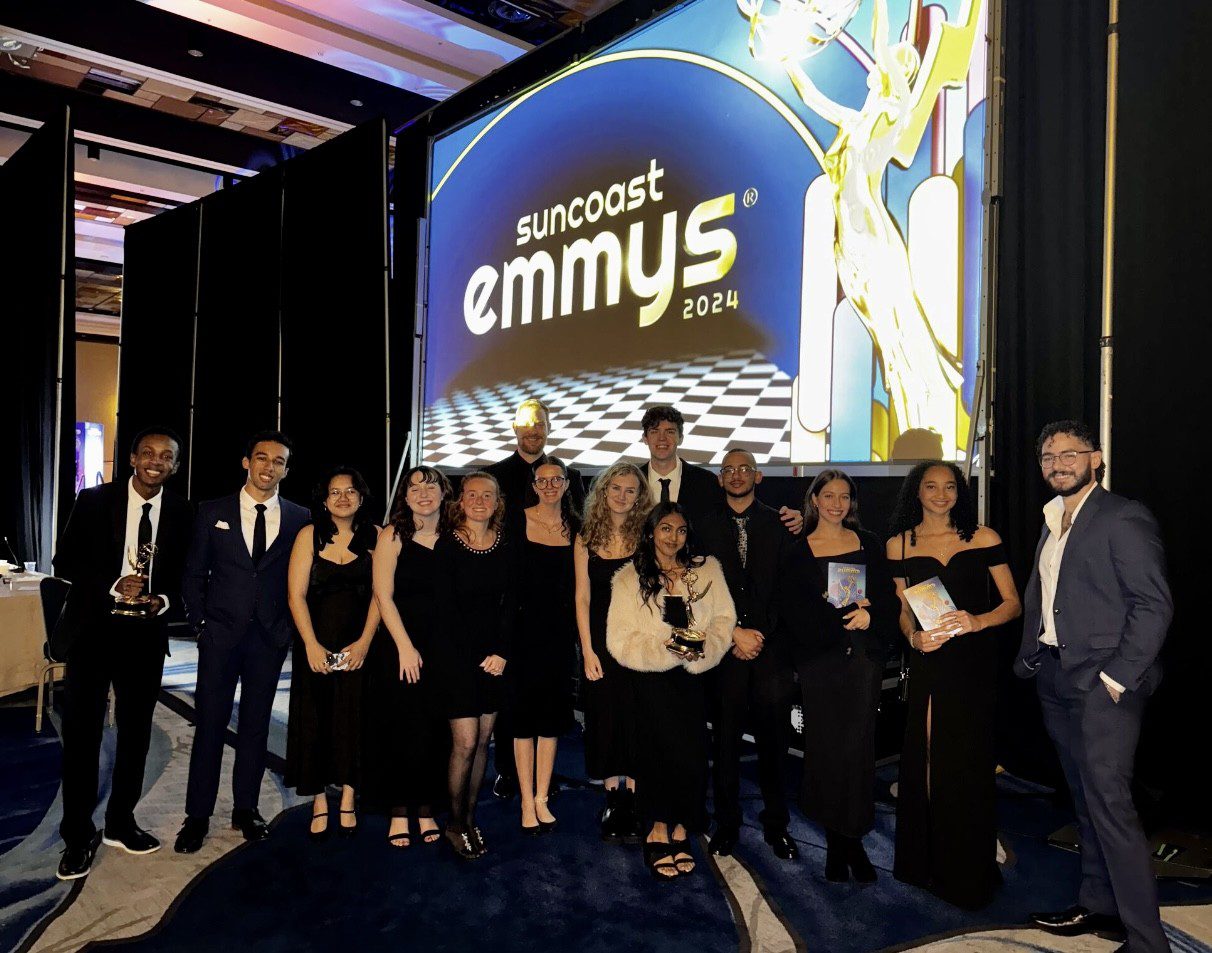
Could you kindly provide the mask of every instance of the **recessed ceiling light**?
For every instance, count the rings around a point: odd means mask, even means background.
[[[365,104],[359,99],[351,99],[350,104],[355,107],[361,107]]]
[[[18,50],[24,45],[22,41],[15,37],[7,35],[0,35],[0,51],[9,52]]]
[[[191,57],[200,58],[204,56],[203,51],[193,48],[191,48],[186,51]]]

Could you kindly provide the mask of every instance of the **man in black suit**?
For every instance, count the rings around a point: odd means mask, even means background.
[[[797,846],[786,830],[789,821],[783,769],[790,736],[790,705],[794,684],[790,654],[775,634],[778,578],[781,564],[794,540],[781,523],[778,512],[755,499],[755,487],[763,477],[750,451],[733,449],[725,455],[719,477],[728,505],[704,516],[696,526],[705,551],[720,560],[738,615],[731,650],[714,672],[714,811],[717,827],[709,845],[713,854],[727,856],[735,849],[742,820],[739,793],[742,736],[749,723],[757,745],[758,777],[764,804],[760,817],[767,841],[778,858],[790,860],[799,856]]]
[[[62,726],[63,756],[63,819],[59,830],[66,846],[56,876],[65,881],[88,875],[99,842],[91,816],[97,803],[100,749],[109,688],[112,683],[117,711],[116,749],[103,840],[134,855],[158,851],[161,842],[136,824],[133,813],[142,791],[152,721],[168,645],[166,613],[181,608],[180,582],[194,516],[188,502],[163,486],[179,465],[181,441],[168,428],[151,428],[136,435],[130,455],[131,479],[82,490],[55,552],[54,566],[58,575],[72,583],[61,622],[51,635],[53,657],[67,662],[66,701]],[[113,614],[117,599],[148,598],[146,616]],[[157,547],[143,575],[135,572],[131,556],[151,544]]]
[[[1092,933],[1128,941],[1119,949],[1136,953],[1162,953],[1170,949],[1161,924],[1149,849],[1130,792],[1144,706],[1162,677],[1158,658],[1173,614],[1163,549],[1155,520],[1142,504],[1107,492],[1097,482],[1103,458],[1094,431],[1078,421],[1059,421],[1045,426],[1036,449],[1044,479],[1057,495],[1044,507],[1045,520],[1024,602],[1024,631],[1015,669],[1018,676],[1035,678],[1048,733],[1055,744],[1072,796],[1079,826],[1082,872],[1077,905],[1061,912],[1034,914],[1031,919],[1040,927],[1065,935]]]
[[[504,495],[506,510],[506,525],[511,532],[525,532],[524,510],[539,501],[533,486],[535,469],[547,460],[545,448],[550,429],[550,412],[540,399],[528,398],[518,405],[512,427],[518,444],[513,454],[485,468],[497,479]],[[493,736],[506,742],[494,744],[494,766],[497,776],[492,789],[494,796],[509,800],[517,791],[516,769],[511,738],[510,712],[499,712]],[[580,471],[568,466],[568,494],[578,513],[583,510],[585,490]],[[568,679],[571,686],[572,672]]]
[[[293,445],[283,433],[267,430],[250,439],[243,462],[248,478],[240,493],[200,504],[182,586],[187,618],[198,634],[198,667],[196,696],[196,726],[190,762],[185,821],[174,845],[178,853],[194,853],[202,847],[218,792],[224,736],[231,716],[237,681],[241,690],[233,783],[234,805],[231,824],[249,840],[263,840],[270,832],[257,807],[265,767],[269,725],[282,667],[294,631],[287,600],[287,566],[296,534],[309,522],[308,510],[278,496],[278,485],[288,472]]]

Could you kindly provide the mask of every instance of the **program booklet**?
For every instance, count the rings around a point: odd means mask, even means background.
[[[828,567],[827,590],[827,599],[830,604],[838,608],[856,604],[866,598],[866,565],[829,562]]]
[[[940,579],[936,576],[903,590],[905,597],[916,617],[922,631],[928,631],[940,628],[939,618],[944,614],[956,610],[956,606]]]

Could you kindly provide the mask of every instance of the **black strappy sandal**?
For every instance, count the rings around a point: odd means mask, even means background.
[[[671,843],[650,841],[644,843],[643,849],[644,861],[653,877],[658,881],[669,882],[676,880],[680,874],[673,859],[674,852]]]
[[[670,839],[670,846],[673,850],[674,863],[677,868],[679,876],[685,876],[693,873],[697,864],[690,852],[689,847],[688,839],[684,838],[676,840]],[[687,864],[691,865],[689,870],[683,870],[682,866]],[[676,859],[678,855],[685,855],[686,859],[680,860]]]

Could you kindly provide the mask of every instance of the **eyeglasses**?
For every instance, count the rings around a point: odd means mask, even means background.
[[[1080,454],[1089,454],[1098,451],[1092,450],[1067,450],[1056,454],[1048,453],[1042,454],[1038,460],[1042,469],[1048,469],[1054,466],[1058,462],[1066,466],[1071,466],[1076,463]]]
[[[541,488],[549,488],[557,489],[563,486],[567,483],[567,479],[562,476],[556,476],[548,478],[542,477],[534,479],[534,486]]]
[[[730,477],[735,474],[739,474],[742,476],[749,476],[757,472],[757,468],[747,465],[742,465],[738,467],[734,466],[726,466],[721,468],[720,473],[725,478]]]
[[[353,487],[345,488],[334,488],[329,491],[328,496],[333,500],[345,497],[353,499],[360,495],[357,489]]]

